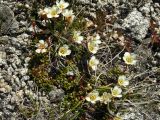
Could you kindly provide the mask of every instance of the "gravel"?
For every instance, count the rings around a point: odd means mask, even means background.
[[[19,111],[30,106],[33,107],[33,102],[36,101],[38,105],[42,104],[45,105],[52,106],[49,99],[51,97],[52,101],[56,101],[53,99],[62,99],[63,95],[64,95],[64,91],[55,87],[54,86],[54,90],[50,93],[55,94],[55,97],[50,96],[50,97],[45,93],[41,91],[37,90],[37,86],[30,78],[28,71],[28,67],[30,59],[30,53],[31,55],[32,51],[30,51],[29,46],[31,42],[30,36],[31,34],[25,32],[26,27],[22,32],[21,28],[22,24],[25,26],[30,23],[26,23],[23,18],[27,17],[23,13],[18,15],[18,17],[14,15],[14,9],[17,10],[13,7],[17,4],[13,1],[0,1],[4,4],[0,4],[0,21],[1,25],[0,38],[0,119],[7,120],[23,119],[22,118],[21,114],[24,113]],[[45,115],[44,110],[42,110],[40,115],[43,116]],[[41,109],[44,109],[45,106],[41,106]],[[20,21],[17,21],[16,18],[20,19]],[[9,9],[12,8],[13,10]]]

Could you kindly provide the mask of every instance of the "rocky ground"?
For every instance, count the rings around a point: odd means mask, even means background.
[[[57,102],[63,99],[64,93],[63,89],[53,86],[52,90],[48,93],[39,90],[35,82],[30,78],[29,73],[29,62],[33,51],[30,48],[32,44],[31,35],[32,37],[31,24],[28,18],[29,14],[26,9],[30,9],[28,5],[30,5],[29,1],[19,0],[1,0],[0,3],[0,119],[5,120],[49,120],[50,114],[54,114],[54,118],[58,120],[60,115],[59,114],[60,109]],[[74,4],[77,6],[77,10],[82,10],[84,8],[86,12],[84,16],[95,20],[97,16],[96,11],[105,11],[105,16],[103,13],[103,17],[108,20],[110,16],[119,18],[113,25],[113,29],[122,29],[124,33],[119,33],[129,38],[132,38],[132,49],[139,57],[140,62],[136,68],[137,73],[134,75],[135,79],[132,83],[133,90],[137,89],[139,93],[143,95],[145,99],[141,101],[139,100],[131,101],[121,106],[129,108],[125,111],[119,111],[119,115],[123,116],[124,120],[160,120],[160,67],[160,41],[154,45],[149,46],[151,41],[151,37],[150,22],[152,18],[155,21],[160,30],[160,4],[156,1],[149,0],[143,1],[138,3],[136,0],[126,3],[124,2],[127,0],[123,0],[120,2],[116,2],[105,0],[91,1],[80,0]],[[86,120],[98,120],[98,118],[93,118],[91,114],[87,114]],[[25,7],[24,11],[19,11],[19,7],[23,3],[24,7]],[[48,112],[51,108],[56,111]],[[30,115],[30,118],[25,117]],[[142,79],[146,79],[142,81]],[[148,83],[150,83],[148,87]]]
[[[30,35],[32,34],[28,33],[28,30],[30,23],[28,23],[26,18],[27,16],[23,11],[15,15],[15,13],[13,13],[17,11],[17,5],[21,3],[16,3],[16,1],[10,1],[6,0],[8,1],[1,1],[0,4],[0,21],[1,25],[0,38],[0,119],[5,120],[11,120],[24,119],[21,114],[29,114],[29,112],[34,112],[34,110],[32,111],[25,111],[27,113],[23,113],[25,108],[28,107],[26,108],[34,109],[33,106],[34,104],[36,107],[44,105],[41,108],[43,112],[44,106],[45,104],[49,104],[52,99],[54,100],[61,95],[63,95],[63,91],[55,87],[53,91],[52,91],[47,95],[38,91],[36,84],[31,80],[29,75],[28,74],[28,67],[30,59],[30,55],[32,51],[28,50],[31,42]],[[41,113],[37,119],[45,119],[44,113]],[[48,98],[50,94],[51,98]]]

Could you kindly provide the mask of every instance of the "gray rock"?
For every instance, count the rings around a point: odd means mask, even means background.
[[[3,48],[4,44],[8,44],[9,41],[8,36],[2,36],[4,37],[0,37],[0,50],[3,51],[5,50]]]
[[[26,75],[21,78],[22,81],[26,81],[30,79],[30,77]]]
[[[0,65],[4,63],[4,61],[6,58],[6,52],[0,51]]]
[[[22,90],[25,87],[29,89],[32,89],[34,90],[35,86],[33,84],[32,88],[28,86],[27,82],[30,78],[28,75],[28,69],[27,67],[29,63],[30,58],[28,56],[28,51],[29,51],[28,47],[29,43],[28,34],[24,33],[17,36],[17,34],[12,34],[15,33],[20,33],[19,30],[19,24],[15,19],[13,11],[14,11],[15,4],[16,4],[11,3],[7,0],[7,2],[0,4],[0,79],[4,81],[3,85],[4,84],[1,88],[0,99],[0,113],[3,113],[0,115],[0,119],[9,120],[10,120],[14,113],[18,114],[18,110],[17,105],[19,105],[21,101],[19,101],[19,99],[17,95],[18,91]],[[20,96],[23,97],[21,98],[26,100],[25,96]],[[9,4],[12,4],[12,7],[7,7],[11,5]],[[35,95],[36,91],[33,91]]]
[[[152,9],[151,10],[152,6],[151,8],[151,3],[146,3],[142,8],[141,6],[140,11],[144,13],[145,15],[149,17],[150,14],[148,13],[150,13]]]
[[[2,59],[6,59],[6,53],[2,51],[0,51],[0,58]]]
[[[33,81],[28,81],[28,85],[32,88],[34,84],[33,85]]]
[[[54,90],[50,91],[49,96],[51,102],[54,102],[62,99],[64,95],[64,91],[61,89],[59,89],[55,88]]]
[[[13,11],[7,6],[5,5],[0,4],[0,35],[3,34],[7,34],[16,33],[18,31],[19,27],[19,23],[15,20]]]
[[[144,17],[141,12],[140,12],[135,9],[125,18],[123,23],[122,26],[123,27],[127,30],[128,28],[131,32],[130,35],[134,38],[140,41],[142,41],[143,37],[144,39],[146,35],[150,24],[149,19]]]

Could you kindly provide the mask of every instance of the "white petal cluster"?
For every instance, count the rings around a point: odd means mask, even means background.
[[[39,40],[39,43],[36,44],[37,49],[36,50],[37,53],[43,53],[47,52],[47,49],[46,49],[48,46],[47,42],[46,42],[43,40]]]
[[[92,54],[96,54],[99,49],[99,45],[96,44],[92,42],[88,42],[87,46],[88,44],[88,49]]]
[[[82,35],[81,37],[81,32],[79,31],[74,31],[73,34],[73,41],[79,44],[81,44],[84,38],[83,37]]]
[[[87,39],[90,41],[86,44],[88,45],[88,50],[93,54],[97,53],[97,52],[99,49],[99,44],[101,44],[101,42],[99,34],[95,34],[94,36],[89,36]]]
[[[53,5],[49,10],[47,14],[47,17],[50,18],[55,18],[59,17],[60,12],[61,14],[61,10],[59,10],[57,6]]]
[[[97,70],[97,65],[99,64],[99,60],[95,58],[97,57],[94,56],[93,55],[89,61],[89,66],[93,69],[91,70],[95,70],[93,71]]]
[[[73,11],[74,10],[70,10],[66,9],[69,5],[69,3],[64,1],[65,0],[59,0],[61,1],[56,1],[56,5],[54,5],[51,7],[47,7],[43,9],[40,9],[38,13],[40,17],[41,16],[42,16],[46,15],[48,19],[49,18],[58,18],[60,15],[61,12],[62,14],[66,19],[67,20],[71,21],[69,22],[73,21],[74,17],[75,17]]]
[[[117,98],[122,97],[122,96],[121,92],[122,94],[122,89],[120,87],[116,86],[112,89],[111,88],[111,93],[113,97],[119,97]]]
[[[100,100],[102,103],[107,104],[109,102],[111,102],[112,95],[110,93],[104,92],[102,96],[100,97],[101,99]]]
[[[129,85],[129,80],[125,77],[127,76],[122,75],[118,77],[118,84],[121,86],[127,87],[125,86]]]
[[[95,34],[92,38],[92,42],[94,42],[94,43],[99,45],[100,43],[101,45],[100,35],[99,34]]]
[[[98,101],[100,100],[99,93],[99,92],[95,90],[96,91],[93,91],[87,95],[85,99],[90,102],[94,104]]]
[[[90,103],[94,104],[98,101],[100,101],[101,103],[108,104],[106,103],[111,102],[112,95],[110,93],[104,92],[102,96],[99,96],[99,92],[95,90],[94,90],[88,94],[85,99],[89,102],[92,102]]]
[[[65,18],[66,21],[70,23],[72,23],[75,17],[74,12],[73,14],[73,10],[69,10],[67,9],[63,11],[62,14]]]
[[[59,48],[59,53],[58,51],[59,56],[63,56],[64,57],[71,54],[71,50],[70,50],[68,45],[64,44],[66,45],[63,45],[63,46]]]
[[[137,61],[136,58],[136,54],[127,52],[126,51],[123,57],[123,61],[124,60],[126,64],[131,65],[135,65]]]
[[[45,9],[40,9],[38,13],[39,16],[47,15],[49,12],[50,8],[43,8]]]
[[[69,3],[64,1],[65,0],[60,0],[62,1],[56,1],[56,5],[59,9],[63,11],[65,9],[69,6]]]

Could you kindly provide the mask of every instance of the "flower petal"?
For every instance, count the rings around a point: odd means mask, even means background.
[[[87,96],[85,99],[88,101],[90,101],[90,97]]]
[[[41,52],[44,53],[48,50],[45,49],[42,49]]]
[[[39,43],[44,44],[44,40],[39,40]]]
[[[40,53],[41,51],[41,49],[36,49],[36,53]]]

